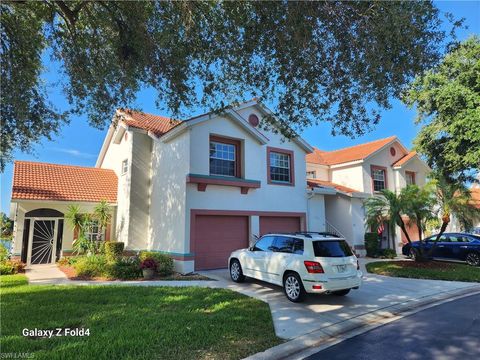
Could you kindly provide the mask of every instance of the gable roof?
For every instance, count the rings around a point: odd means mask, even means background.
[[[177,125],[181,123],[181,121],[166,117],[132,110],[128,109],[118,109],[117,114],[125,116],[122,120],[127,126],[144,130],[148,132],[152,132],[155,136],[159,137],[167,132],[173,128]]]
[[[335,165],[355,161],[364,160],[385,146],[397,140],[397,136],[393,136],[386,138],[337,150],[331,151],[324,151],[314,148],[314,153],[306,155],[306,161],[310,163],[314,163],[322,165]]]
[[[393,164],[391,165],[394,167],[400,167],[407,163],[410,160],[417,155],[417,152],[415,151],[411,151],[406,155]]]
[[[89,167],[72,166],[26,161],[15,161],[14,166],[12,196],[12,200],[18,199],[29,200],[77,201],[80,202],[97,202],[104,200],[110,203],[116,203],[117,199],[117,176],[113,170]]]

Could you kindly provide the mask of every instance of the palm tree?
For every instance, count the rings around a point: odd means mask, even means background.
[[[442,222],[439,233],[437,235],[435,242],[436,243],[444,232],[451,220],[452,214],[457,219],[464,230],[472,229],[475,219],[479,219],[480,213],[480,209],[476,208],[472,202],[470,191],[464,184],[458,183],[453,183],[448,181],[442,176],[438,174],[434,174],[435,178],[432,180],[433,192],[435,199],[435,205],[438,210],[438,216],[441,218]],[[435,243],[431,250],[435,247]]]
[[[94,210],[93,218],[98,221],[99,231],[100,234],[103,234],[104,229],[106,228],[109,223],[112,216],[111,213],[111,208],[106,200],[102,200],[101,202],[97,204]]]
[[[401,190],[400,196],[403,207],[402,210],[403,214],[407,216],[409,224],[415,224],[418,231],[418,238],[421,242],[428,223],[428,222],[437,217],[432,210],[435,203],[431,184],[427,184],[425,187],[421,187],[414,185],[409,185]]]
[[[398,225],[405,235],[408,242],[411,243],[411,240],[406,228],[406,225],[402,217],[405,207],[404,203],[406,199],[405,196],[401,196],[389,190],[385,189],[381,191],[381,195],[368,198],[364,203],[366,214],[366,224],[376,230],[383,223],[388,223],[389,229],[395,242],[395,226]]]

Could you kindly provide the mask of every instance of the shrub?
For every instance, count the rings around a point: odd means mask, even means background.
[[[0,263],[8,260],[8,251],[4,244],[1,244],[0,242]]]
[[[380,251],[380,256],[385,258],[392,259],[396,257],[396,251],[392,249],[384,249]]]
[[[157,252],[149,251],[142,251],[139,255],[140,260],[142,261],[149,258],[153,259],[158,263],[157,269],[158,273],[163,276],[167,276],[173,274],[174,265],[173,263],[173,259],[168,255]]]
[[[0,262],[0,275],[10,275],[19,273],[24,271],[26,265],[22,262],[19,260],[8,260]]]
[[[108,241],[110,242],[105,242],[104,248],[106,258],[108,262],[116,262],[117,259],[119,259],[123,252],[124,248],[124,243],[122,242],[118,242]]]
[[[364,239],[365,241],[365,246],[367,254],[367,256],[371,257],[375,257],[378,255],[380,242],[378,234],[373,232],[368,232],[370,233],[365,233]]]
[[[139,278],[141,276],[140,263],[138,257],[120,257],[114,262],[106,264],[105,271],[105,276],[111,279],[120,279],[124,280],[135,279]]]
[[[98,277],[104,275],[107,262],[105,256],[101,255],[94,255],[88,256],[81,257],[75,262],[74,267],[78,276],[87,277]]]
[[[65,266],[70,265],[69,263],[69,259],[67,257],[63,257],[57,261],[57,264],[60,266]]]

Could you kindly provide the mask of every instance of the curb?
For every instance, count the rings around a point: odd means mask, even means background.
[[[480,286],[475,285],[467,288],[453,290],[442,292],[432,296],[427,296],[420,298],[411,300],[384,308],[370,313],[365,314],[328,326],[322,328],[266,350],[252,355],[243,360],[261,360],[274,359],[278,360],[285,359],[291,356],[296,355],[311,348],[324,346],[326,348],[349,337],[355,336],[391,321],[396,320],[411,313],[419,311],[424,307],[433,306],[440,302],[450,300],[454,300],[454,298],[478,294],[480,293]]]

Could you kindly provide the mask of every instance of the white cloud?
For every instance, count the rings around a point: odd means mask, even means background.
[[[71,155],[75,157],[84,158],[95,158],[97,155],[84,152],[75,149],[63,148],[54,148],[53,150]]]

